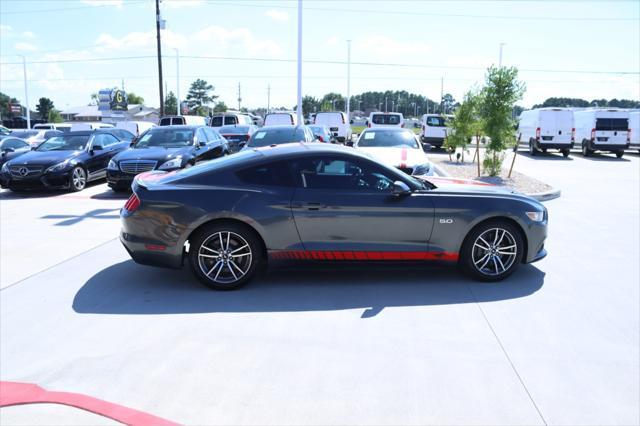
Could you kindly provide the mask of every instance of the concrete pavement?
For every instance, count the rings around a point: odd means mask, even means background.
[[[550,213],[549,257],[538,263],[525,266],[508,281],[494,285],[473,282],[446,268],[286,268],[270,272],[241,291],[225,293],[207,291],[186,271],[170,271],[135,265],[116,240],[118,219],[90,217],[64,226],[40,218],[53,214],[85,217],[87,212],[121,207],[125,200],[53,200],[46,198],[1,202],[3,265],[7,262],[5,246],[15,250],[9,259],[15,272],[31,267],[32,275],[2,275],[5,289],[0,292],[0,379],[33,382],[52,390],[83,393],[188,424],[640,424],[640,312],[639,308],[640,160],[637,156],[586,159],[576,154],[572,160],[543,156],[532,158],[519,156],[515,170],[544,176],[543,180],[563,190],[562,198],[545,203]],[[53,259],[29,258],[24,253],[30,247],[47,258],[51,247],[37,245],[37,239],[47,242],[58,231]],[[38,226],[38,230],[5,233],[5,219],[14,227]]]

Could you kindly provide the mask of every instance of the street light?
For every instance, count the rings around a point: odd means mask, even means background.
[[[504,43],[500,43],[499,48],[499,67],[502,67],[502,62],[503,50],[503,46],[507,44],[503,42]]]
[[[21,55],[17,55],[22,58],[23,66],[24,89],[25,95],[26,110],[27,122],[27,129],[31,129],[30,112],[29,102],[28,95],[27,75],[26,70],[26,60],[25,56]]]
[[[177,110],[176,115],[180,115],[181,114],[180,107],[181,102],[180,101],[180,79],[179,68],[180,70],[179,63],[179,51],[176,47],[174,49],[176,53],[176,72],[177,76],[176,78],[177,106]]]
[[[298,124],[303,124],[302,117],[302,85],[301,81],[302,75],[302,0],[298,0],[298,35],[297,58],[297,120]]]
[[[351,51],[351,40],[347,40],[347,90],[346,111],[347,119],[350,120],[350,73]]]

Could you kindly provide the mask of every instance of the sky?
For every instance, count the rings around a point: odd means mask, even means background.
[[[640,1],[449,1],[303,0],[303,94],[319,97],[331,91],[347,94],[347,40],[351,40],[351,95],[368,91],[405,90],[439,100],[441,87],[459,100],[467,90],[481,86],[487,66],[498,63],[501,42],[503,46],[503,65],[517,67],[527,89],[520,104],[529,107],[549,97],[610,98],[640,99]],[[32,110],[40,97],[50,97],[59,110],[90,103],[90,94],[109,87],[122,87],[143,97],[148,106],[159,105],[154,0],[0,0],[0,91],[24,101],[22,57],[26,60],[29,100]],[[214,86],[214,92],[228,107],[238,108],[238,83],[241,87],[242,106],[250,108],[266,107],[269,85],[271,107],[296,105],[297,0],[163,0],[159,5],[167,27],[162,32],[163,70],[167,89],[176,92],[176,48],[180,56],[180,92],[183,100],[192,81],[200,77]]]

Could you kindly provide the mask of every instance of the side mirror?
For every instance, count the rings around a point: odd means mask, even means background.
[[[350,124],[354,124],[354,120],[352,118],[350,121]]]
[[[398,196],[402,196],[407,195],[411,193],[411,190],[407,184],[401,181],[396,181],[393,183],[393,187],[392,191],[393,195]]]
[[[241,141],[240,143],[239,141],[238,148],[241,149],[245,147],[247,142],[243,141]]]
[[[204,141],[200,141],[196,144],[201,147],[202,147],[206,146],[206,142]]]
[[[96,144],[98,145],[93,145],[92,147],[92,151],[97,151],[102,150],[104,149],[102,145]]]

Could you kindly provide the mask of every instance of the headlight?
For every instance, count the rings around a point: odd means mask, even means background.
[[[176,157],[176,158],[169,160],[162,164],[159,168],[159,170],[164,170],[171,169],[180,168],[182,163],[182,158],[180,157]]]
[[[113,159],[109,161],[107,169],[110,170],[118,170],[118,166],[116,162]]]
[[[64,160],[66,161],[57,164],[48,168],[46,171],[47,172],[58,172],[66,169],[70,165],[69,160]]]
[[[544,217],[544,212],[542,211],[537,211],[535,212],[526,212],[526,214],[532,221],[539,222],[543,221]]]
[[[2,165],[1,172],[4,173],[9,173],[9,169],[8,162],[6,162]]]

